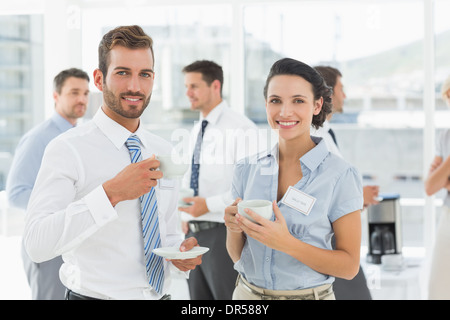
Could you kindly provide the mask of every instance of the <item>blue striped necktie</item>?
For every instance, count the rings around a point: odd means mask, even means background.
[[[208,121],[207,120],[203,120],[201,125],[202,125],[201,129],[199,132],[194,150],[192,160],[191,173],[191,177],[190,186],[194,191],[194,196],[198,195],[199,178],[200,156],[202,142],[205,129],[208,123]]]
[[[141,214],[144,243],[144,248],[146,267],[146,271],[149,283],[159,294],[162,294],[164,279],[164,267],[163,258],[154,254],[152,250],[161,246],[159,227],[158,213],[156,196],[155,192],[155,188],[152,188],[149,193],[145,194],[139,198],[141,205]],[[140,144],[140,140],[136,135],[132,135],[126,140],[126,145],[129,150],[131,158],[131,162],[134,163],[141,161],[142,159]]]

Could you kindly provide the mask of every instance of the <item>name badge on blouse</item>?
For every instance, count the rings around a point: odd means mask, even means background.
[[[304,214],[305,215],[309,215],[314,204],[317,199],[289,185],[289,187],[281,202],[286,205]]]

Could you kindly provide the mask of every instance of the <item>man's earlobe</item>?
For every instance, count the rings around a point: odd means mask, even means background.
[[[95,69],[93,74],[94,78],[94,83],[97,88],[101,91],[103,91],[103,74],[101,70],[99,69]]]

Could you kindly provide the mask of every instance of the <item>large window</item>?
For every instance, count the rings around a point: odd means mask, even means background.
[[[448,128],[449,112],[449,106],[445,105],[440,95],[440,88],[445,79],[450,76],[450,61],[449,57],[450,47],[450,21],[448,18],[448,13],[450,9],[450,2],[446,0],[437,0],[435,3],[435,20],[434,18],[435,26],[435,62],[436,66],[435,73],[437,94],[436,99],[436,107],[437,111],[445,111],[446,116],[440,117],[440,121],[435,122],[438,129],[443,127]]]
[[[7,174],[15,148],[22,135],[32,127],[39,116],[39,109],[43,107],[44,101],[43,97],[42,54],[43,50],[42,27],[42,15],[0,15],[0,191],[5,188]]]
[[[344,75],[347,98],[345,106],[345,119],[338,120],[350,122],[350,114],[366,111],[384,111],[421,109],[422,103],[421,91],[423,86],[423,50],[422,46],[423,34],[423,8],[422,1],[379,2],[335,1],[303,1],[297,3],[258,5],[250,5],[245,8],[246,56],[246,108],[255,118],[262,119],[263,107],[262,89],[257,90],[253,87],[263,87],[265,76],[274,60],[280,57],[288,56],[312,65],[329,65],[339,68]],[[380,125],[373,122],[373,126]]]
[[[378,184],[382,193],[399,193],[402,201],[404,240],[405,246],[419,246],[423,244],[422,232],[423,206],[417,206],[417,199],[423,199],[422,161],[424,52],[423,48],[424,24],[422,1],[338,1],[302,1],[294,3],[258,5],[246,5],[244,15],[245,37],[245,94],[246,112],[256,121],[266,123],[262,89],[271,64],[280,57],[291,57],[312,65],[329,65],[338,68],[342,73],[347,98],[344,104],[344,113],[334,115],[331,121],[337,132],[340,148],[345,158],[356,166],[363,175],[365,184]]]
[[[435,33],[434,42],[435,42],[434,53],[435,71],[434,69],[435,85],[435,111],[436,115],[434,120],[434,124],[436,128],[435,137],[438,142],[440,134],[443,130],[450,128],[449,124],[450,118],[450,107],[443,101],[441,94],[441,88],[443,83],[450,75],[450,62],[448,58],[450,53],[450,22],[446,14],[450,8],[450,2],[446,0],[435,0],[434,17],[434,29]],[[442,200],[446,195],[446,191],[443,189],[436,193],[436,222],[440,219]],[[433,153],[430,158],[433,159],[435,148],[433,148]],[[427,165],[431,164],[431,159]]]
[[[97,55],[97,48],[103,34],[118,25],[139,24],[154,39],[155,66],[156,76],[155,85],[149,112],[144,113],[144,120],[146,124],[161,130],[174,128],[184,122],[191,125],[194,119],[198,119],[198,113],[191,113],[189,106],[189,102],[185,94],[183,67],[197,60],[212,60],[223,66],[224,72],[224,85],[223,92],[225,97],[229,97],[230,77],[232,70],[230,58],[231,30],[231,7],[226,5],[208,5],[200,6],[193,5],[189,6],[147,6],[136,8],[104,9],[90,9],[83,12],[82,36],[83,48],[83,65],[86,70],[93,70],[98,66]],[[94,96],[90,113],[94,112],[100,103]],[[100,14],[103,19],[97,19]],[[93,88],[94,92],[99,90]]]

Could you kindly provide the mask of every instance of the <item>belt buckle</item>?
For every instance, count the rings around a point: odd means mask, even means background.
[[[258,296],[262,299],[260,300],[274,300],[273,297],[274,296],[266,295],[255,290],[250,287],[242,280],[240,274],[237,280],[241,282],[244,288],[245,289],[249,292]]]
[[[189,229],[194,233],[197,233],[198,232],[200,228],[198,228],[196,223],[190,222],[187,224],[189,225]]]
[[[190,221],[189,224],[189,230],[193,232],[194,233],[211,229],[215,227],[217,223],[209,221]]]

